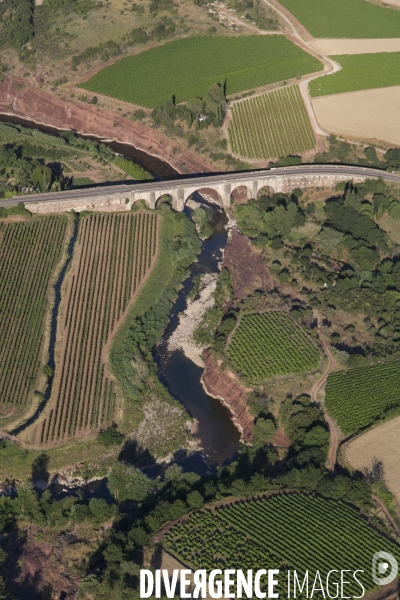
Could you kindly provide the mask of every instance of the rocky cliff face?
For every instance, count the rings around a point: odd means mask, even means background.
[[[201,381],[206,392],[210,395],[220,400],[224,405],[228,407],[232,414],[234,423],[242,433],[242,439],[248,442],[252,442],[252,429],[254,424],[254,420],[250,413],[247,405],[247,401],[250,391],[243,387],[232,372],[226,370],[222,371],[219,364],[214,362],[213,358],[209,350],[205,350],[203,354],[205,362],[205,366]]]
[[[30,87],[23,78],[5,78],[3,83],[0,83],[0,113],[11,115],[60,129],[73,130],[79,133],[130,144],[167,162],[180,173],[185,172],[200,173],[206,170],[213,170],[213,165],[209,160],[199,156],[189,150],[183,142],[170,139],[160,131],[123,117],[120,112],[102,109],[94,105],[86,104],[69,97],[62,98],[35,87]],[[182,152],[174,153],[174,148],[178,147],[181,142],[182,148],[177,148]]]

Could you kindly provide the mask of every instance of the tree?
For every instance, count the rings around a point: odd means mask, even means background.
[[[31,180],[32,184],[35,188],[39,187],[42,192],[47,191],[51,182],[52,176],[52,171],[48,166],[40,165],[34,169],[31,175]]]
[[[32,480],[36,480],[40,479],[48,482],[50,475],[48,470],[50,458],[46,453],[42,453],[33,461],[31,471],[31,476]]]
[[[365,475],[371,483],[378,481],[380,479],[384,479],[385,473],[383,463],[375,457],[373,457],[371,468],[365,467],[363,471]]]
[[[33,38],[34,34],[33,14],[34,8],[34,0],[11,0],[9,3],[9,16],[4,24],[5,26],[3,34],[10,45],[17,49],[20,49]]]
[[[325,446],[329,441],[329,432],[323,427],[319,425],[312,428],[305,434],[303,442],[305,446]]]
[[[11,531],[16,525],[17,508],[15,504],[12,499],[6,496],[2,495],[0,498],[0,533],[7,533]]]
[[[182,481],[184,477],[182,469],[179,465],[175,464],[173,464],[166,469],[164,477],[166,481],[171,481],[169,482],[176,483]]]
[[[143,29],[139,28],[133,28],[130,34],[130,40],[133,44],[146,43],[148,40],[148,36],[146,32]]]
[[[374,147],[367,147],[364,151],[367,161],[373,164],[376,164],[378,161],[377,155],[376,151]]]
[[[266,419],[261,417],[257,419],[257,420],[253,430],[254,438],[254,442],[256,446],[260,446],[266,443],[272,443],[276,432],[276,427],[274,421],[271,419]]]
[[[43,520],[37,496],[31,483],[23,482],[17,488],[18,496],[15,501],[17,510],[23,521],[42,523]]]
[[[204,503],[204,499],[202,495],[197,491],[191,491],[187,496],[187,500],[186,498],[187,503],[190,508],[195,509],[201,508],[201,507]]]
[[[110,491],[119,502],[130,500],[138,502],[143,502],[149,494],[154,484],[146,475],[139,470],[119,462],[113,466],[108,479],[108,487]]]
[[[48,378],[52,377],[54,373],[54,369],[48,364],[43,367],[43,371],[44,375]]]
[[[105,430],[101,431],[97,436],[97,441],[103,445],[107,447],[118,445],[120,445],[124,439],[124,435],[118,432],[117,425],[113,424]]]
[[[109,504],[103,499],[92,498],[89,502],[89,509],[94,521],[98,523],[102,523],[109,520],[112,516],[114,512],[113,506]]]

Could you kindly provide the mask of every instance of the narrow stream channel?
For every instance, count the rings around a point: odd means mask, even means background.
[[[10,432],[12,435],[16,435],[25,430],[28,426],[32,425],[43,411],[50,397],[54,378],[55,362],[55,351],[57,328],[57,322],[61,300],[61,288],[73,256],[74,249],[78,234],[79,228],[79,214],[75,214],[73,230],[67,251],[67,258],[56,282],[53,288],[55,296],[54,300],[54,304],[51,317],[50,334],[48,354],[48,364],[53,370],[53,375],[49,377],[46,389],[43,395],[44,398],[33,415],[17,428]]]

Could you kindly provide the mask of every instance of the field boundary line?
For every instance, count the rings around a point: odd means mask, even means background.
[[[334,369],[334,360],[330,350],[322,336],[322,317],[317,311],[313,311],[317,319],[318,335],[321,345],[325,354],[328,359],[328,364],[321,376],[313,385],[310,391],[311,400],[316,403],[322,406],[325,419],[329,427],[330,433],[330,447],[328,459],[329,465],[329,469],[334,472],[336,465],[338,452],[340,444],[344,437],[336,423],[327,412],[324,400],[318,399],[318,394],[325,385],[328,377]]]

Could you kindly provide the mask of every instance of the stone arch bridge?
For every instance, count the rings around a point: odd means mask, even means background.
[[[31,195],[17,198],[29,206],[29,211],[36,213],[64,212],[70,210],[81,212],[85,210],[110,211],[130,210],[137,201],[144,200],[149,208],[154,209],[158,200],[165,195],[171,196],[173,208],[177,211],[183,211],[186,202],[192,193],[204,190],[211,190],[217,194],[217,202],[226,209],[230,207],[232,200],[232,193],[239,188],[244,188],[248,198],[256,197],[261,188],[268,187],[273,191],[287,193],[296,188],[317,187],[334,187],[337,183],[350,180],[361,182],[368,178],[376,179],[380,177],[388,181],[400,183],[400,176],[377,169],[339,165],[299,165],[258,171],[198,176],[189,176],[167,181],[152,181],[141,183],[129,183],[53,193]],[[15,204],[16,199],[0,201],[0,207]]]

